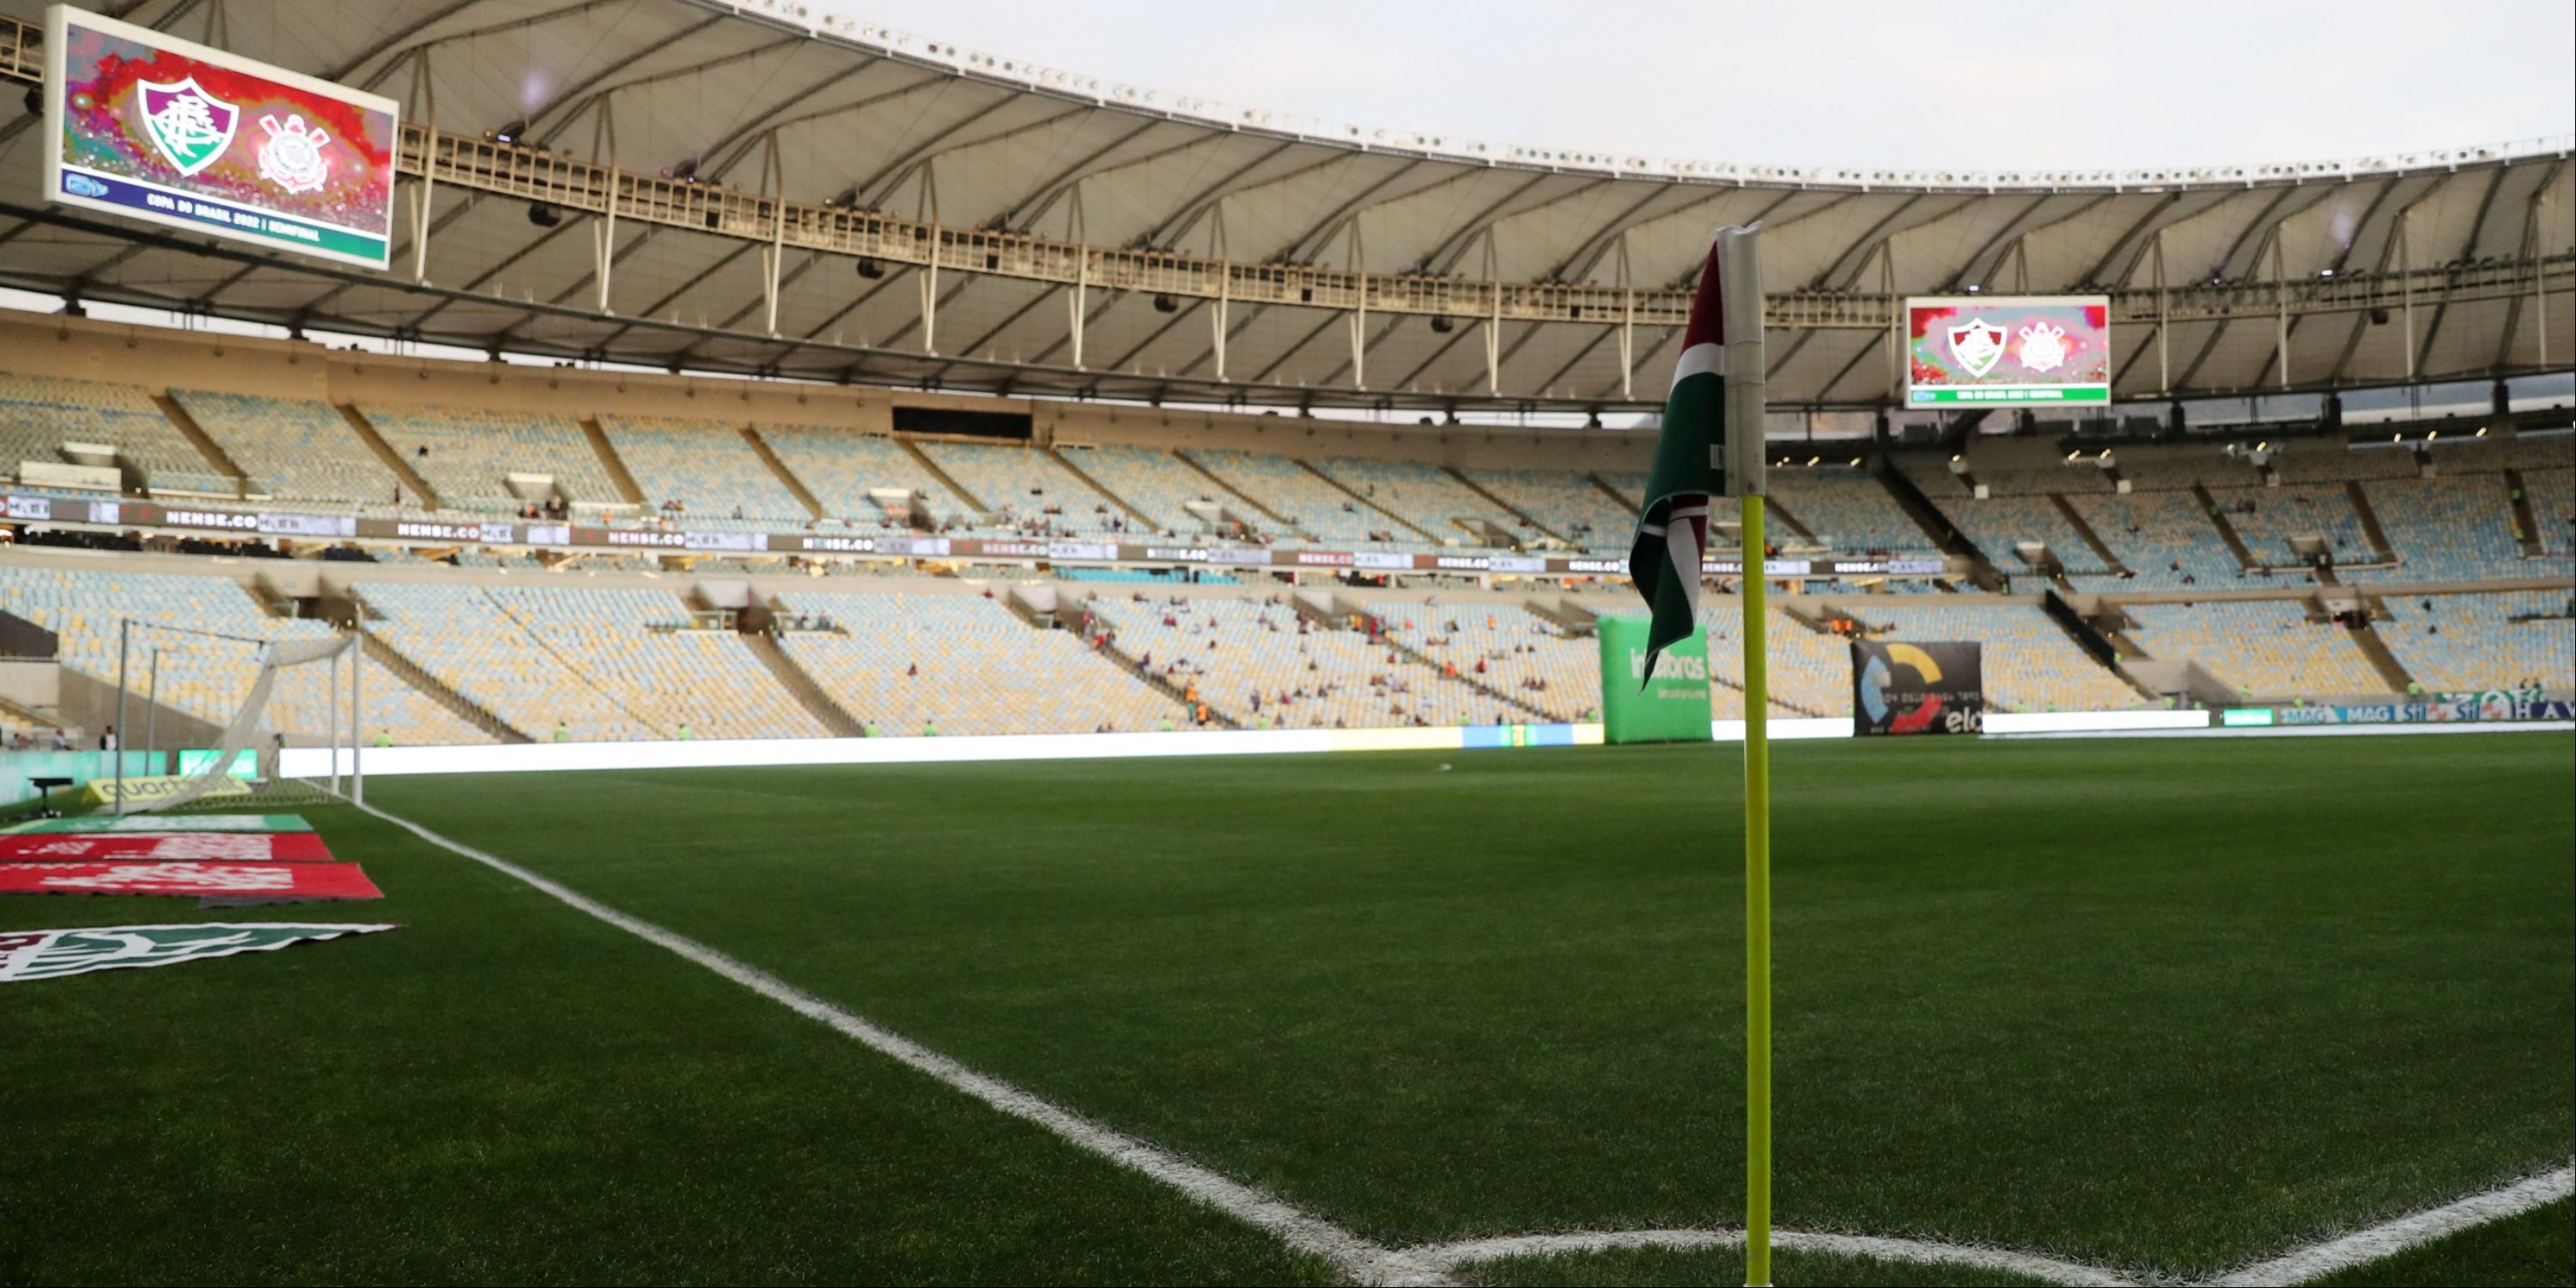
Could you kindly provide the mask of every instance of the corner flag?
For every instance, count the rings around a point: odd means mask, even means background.
[[[1742,596],[1745,725],[1746,1105],[1746,1284],[1769,1285],[1771,1229],[1771,1009],[1764,463],[1764,385],[1763,301],[1756,226],[1717,231],[1693,303],[1666,408],[1630,563],[1630,578],[1651,607],[1646,674],[1662,649],[1690,636],[1696,626],[1712,498],[1723,495],[1741,498]]]
[[[1762,300],[1756,228],[1725,228],[1716,233],[1698,285],[1666,407],[1630,561],[1630,578],[1651,609],[1645,676],[1651,678],[1659,652],[1695,631],[1712,496],[1760,495],[1763,490],[1763,365]]]

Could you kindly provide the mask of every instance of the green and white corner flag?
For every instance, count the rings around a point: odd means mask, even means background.
[[[1707,547],[1712,497],[1763,494],[1763,343],[1761,282],[1756,227],[1720,229],[1715,235],[1693,303],[1666,408],[1630,560],[1630,578],[1651,609],[1646,668],[1649,679],[1660,651],[1696,630],[1702,566]]]
[[[1658,653],[1695,632],[1713,498],[1741,497],[1744,737],[1746,1033],[1745,1283],[1768,1286],[1771,1268],[1771,945],[1765,547],[1763,302],[1757,226],[1717,231],[1694,300],[1665,413],[1630,563],[1630,577],[1651,608],[1645,671],[1650,677]]]

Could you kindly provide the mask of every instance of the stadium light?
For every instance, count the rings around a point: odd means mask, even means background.
[[[1981,292],[1981,286],[1977,284],[1969,284],[1966,288],[1967,293],[1972,294],[1977,294]]]
[[[1430,328],[1434,333],[1443,334],[1450,334],[1454,329],[1454,323],[1446,315],[1433,315],[1429,324]]]
[[[860,278],[868,280],[878,280],[885,276],[886,271],[882,262],[872,257],[862,257],[855,263],[855,272]]]
[[[2476,430],[2476,437],[2485,437],[2488,432],[2488,427],[2482,426]]]
[[[526,216],[533,226],[550,229],[559,226],[562,221],[562,214],[554,207],[544,202],[531,202]]]
[[[1180,307],[1177,301],[1172,295],[1165,293],[1158,293],[1153,297],[1152,306],[1156,312],[1166,314],[1176,313]]]
[[[506,124],[495,131],[492,137],[498,142],[505,144],[514,144],[520,141],[528,129],[528,122],[523,118]]]

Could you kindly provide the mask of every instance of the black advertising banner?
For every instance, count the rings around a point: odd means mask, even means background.
[[[1980,733],[1985,706],[1981,672],[1981,644],[1974,642],[1911,643],[1888,641],[1857,641],[1851,644],[1854,692],[1853,711],[1856,736]]]

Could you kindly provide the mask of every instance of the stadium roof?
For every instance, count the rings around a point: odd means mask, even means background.
[[[219,4],[146,0],[106,12],[404,101],[406,174],[433,170],[424,281],[414,282],[409,219],[393,274],[345,270],[34,207],[40,133],[25,115],[0,127],[0,282],[329,329],[644,363],[963,389],[1276,404],[1613,407],[1658,401],[1683,300],[1713,226],[1761,220],[1771,295],[1774,403],[1866,407],[1891,396],[1893,297],[1962,291],[2111,293],[2122,398],[2332,387],[2567,367],[2576,263],[2569,138],[2324,163],[2127,172],[1866,172],[1565,153],[1279,117],[986,56],[779,2],[719,5],[701,0],[277,0],[209,32]],[[0,20],[0,71],[34,77],[41,29]],[[34,23],[36,0],[0,0],[0,12]],[[599,247],[613,245],[603,314]]]

